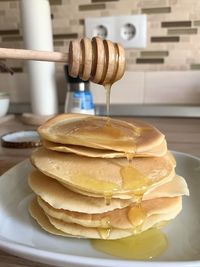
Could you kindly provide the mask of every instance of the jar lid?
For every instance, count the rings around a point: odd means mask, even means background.
[[[87,81],[85,81],[83,80],[78,77],[75,78],[70,76],[69,73],[68,69],[68,65],[64,65],[64,70],[66,81],[73,84],[74,83],[89,83],[88,79]]]
[[[13,132],[6,134],[1,137],[1,143],[2,147],[13,148],[28,148],[41,146],[41,141],[39,136],[37,132],[33,130],[29,130],[25,131],[21,131]]]

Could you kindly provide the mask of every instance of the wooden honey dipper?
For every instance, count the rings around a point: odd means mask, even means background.
[[[57,62],[63,62],[69,65],[69,72],[70,76],[75,77],[79,77],[83,80],[90,80],[95,83],[104,85],[108,84],[112,84],[123,76],[125,69],[125,53],[123,48],[119,44],[106,40],[104,40],[98,37],[94,37],[92,40],[85,38],[78,40],[71,41],[69,47],[69,53],[37,51],[18,49],[14,49],[0,48],[0,58],[28,60],[48,61]]]

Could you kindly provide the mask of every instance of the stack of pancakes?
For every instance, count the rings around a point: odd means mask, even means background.
[[[185,179],[175,174],[176,163],[173,156],[167,149],[165,137],[160,131],[148,124],[136,120],[131,123],[114,119],[77,114],[62,114],[51,119],[39,127],[38,131],[43,141],[43,147],[39,148],[31,155],[31,162],[36,167],[29,177],[29,184],[36,196],[31,203],[29,209],[30,213],[44,230],[57,235],[101,239],[118,239],[142,232],[153,227],[160,227],[178,215],[182,208],[182,196],[189,194]]]

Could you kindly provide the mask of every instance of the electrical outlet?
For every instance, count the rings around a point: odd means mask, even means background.
[[[86,37],[93,38],[91,37],[97,36],[119,43],[126,48],[142,48],[146,47],[147,31],[147,20],[146,15],[131,15],[129,16],[117,16],[109,17],[87,18],[85,20],[85,33]]]

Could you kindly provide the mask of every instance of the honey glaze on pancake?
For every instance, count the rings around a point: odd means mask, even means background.
[[[113,192],[120,190],[120,186],[115,183],[106,181],[101,181],[97,179],[94,179],[94,177],[87,175],[82,174],[78,174],[75,178],[77,184],[79,184],[79,186],[85,188],[85,189],[89,188],[88,189],[92,188],[99,192],[101,192],[104,197],[106,205],[110,205],[111,200],[112,198]],[[64,183],[63,184],[65,187]]]
[[[142,134],[142,128],[131,125],[125,122],[104,117],[98,118],[100,117],[86,117],[85,119],[79,120],[66,124],[59,124],[54,127],[54,131],[59,132],[63,132],[67,138],[67,136],[75,136],[81,138],[87,138],[88,141],[94,142],[94,138],[97,143],[105,144],[103,145],[109,144],[109,146],[114,146],[117,144],[120,148],[120,144],[123,148],[125,146],[130,149],[131,147],[131,153],[135,153],[136,148],[137,140]]]
[[[147,191],[149,187],[149,186],[153,184],[141,173],[135,168],[130,165],[127,160],[127,165],[123,166],[120,167],[120,173],[122,180],[122,184],[121,189],[118,184],[111,182],[98,180],[93,177],[86,176],[79,173],[76,177],[76,181],[78,181],[80,186],[82,185],[85,188],[92,188],[99,192],[101,192],[104,196],[105,201],[106,205],[109,205],[111,201],[113,193],[115,193],[123,188],[126,192],[136,199],[137,199],[138,205],[142,200],[143,194]]]
[[[166,237],[158,228],[152,228],[139,234],[133,235],[129,237],[116,240],[101,240],[96,239],[91,241],[91,243],[96,250],[103,252],[110,255],[125,259],[132,260],[132,259],[137,260],[146,260],[154,258],[160,255],[166,250],[167,246],[167,241]]]
[[[106,205],[109,205],[112,198],[112,195],[118,191],[121,191],[122,189],[132,196],[135,199],[137,196],[137,201],[139,204],[142,200],[143,195],[149,188],[153,183],[139,171],[133,166],[133,161],[129,159],[132,158],[134,154],[133,153],[130,157],[130,152],[127,157],[127,164],[124,166],[120,166],[119,170],[122,181],[121,185],[117,184],[113,182],[99,180],[92,176],[86,175],[83,173],[78,173],[75,178],[76,182],[79,186],[84,188],[89,191],[91,188],[97,192],[101,192],[104,197]]]
[[[135,168],[129,164],[126,166],[122,166],[120,169],[120,173],[122,178],[123,188],[129,192],[130,192],[139,197],[142,196],[147,189],[147,188],[150,184],[150,181],[141,173]]]

